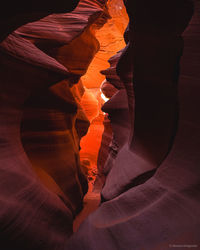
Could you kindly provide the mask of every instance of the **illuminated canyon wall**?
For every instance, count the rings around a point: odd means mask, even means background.
[[[86,136],[82,138],[81,143],[81,149],[80,153],[81,161],[84,166],[89,173],[89,178],[93,183],[98,173],[97,169],[97,165],[102,165],[104,157],[98,157],[99,153],[100,147],[105,151],[105,149],[110,142],[106,141],[106,145],[104,145],[104,137],[107,135],[104,133],[102,143],[102,134],[104,130],[104,126],[110,127],[110,123],[106,116],[105,112],[102,112],[101,108],[105,101],[102,99],[100,87],[105,79],[105,75],[100,72],[106,69],[109,65],[108,59],[113,56],[126,45],[123,36],[123,35],[128,23],[128,16],[124,5],[122,0],[110,0],[107,2],[109,19],[107,21],[104,26],[96,31],[95,35],[98,40],[100,44],[99,51],[95,55],[86,73],[81,79],[86,89],[86,91],[82,99],[82,104],[88,111],[89,119],[91,123],[88,132]],[[112,136],[111,128],[109,134],[107,134],[109,138]]]
[[[199,41],[200,17],[200,1],[135,1],[125,1],[130,19],[129,26],[125,34],[127,44],[120,57],[116,66],[116,71],[120,81],[113,77],[113,69],[109,68],[104,72],[108,81],[115,86],[118,90],[103,107],[104,112],[108,112],[114,134],[110,146],[106,162],[100,169],[104,179],[104,184],[101,194],[102,202],[99,208],[87,218],[67,244],[66,249],[110,249],[142,249],[163,250],[177,247],[182,249],[186,247],[199,249],[200,245],[199,236],[199,213],[200,209],[199,168],[200,125],[199,112],[200,103],[199,92],[199,73],[200,51]]]
[[[2,43],[0,45],[0,103],[0,132],[0,171],[0,217],[1,225],[0,244],[4,250],[23,249],[51,250],[58,249],[74,250],[131,249],[165,250],[174,247],[184,248],[189,246],[199,249],[200,187],[199,172],[200,154],[199,82],[200,48],[199,44],[200,14],[200,2],[196,0],[178,0],[158,1],[124,0],[130,21],[124,35],[124,41],[120,40],[128,19],[121,1],[108,1],[108,9],[103,0],[81,0],[74,11],[68,14],[78,3],[51,2],[38,4],[35,0],[33,5],[15,8],[0,18]],[[104,122],[104,133],[101,124],[97,134],[103,136],[98,138],[99,144],[91,154],[88,149],[93,149],[91,141],[82,145],[83,155],[98,162],[98,180],[102,185],[100,205],[81,225],[78,231],[72,235],[72,224],[75,216],[83,206],[82,200],[87,190],[87,181],[79,159],[80,140],[88,132],[89,122],[93,123],[93,135],[97,126]],[[98,87],[109,100],[103,104]],[[17,18],[9,19],[17,11]],[[33,23],[28,22],[47,16]],[[102,47],[96,39],[102,39]],[[96,153],[100,145],[98,160]],[[118,19],[118,13],[122,13],[122,17]],[[112,3],[115,7],[108,10]],[[49,14],[59,12],[66,14]],[[113,33],[109,32],[112,26]]]
[[[1,234],[0,238],[3,249],[59,249],[64,247],[64,243],[73,231],[73,219],[83,206],[83,198],[88,188],[87,179],[81,167],[79,153],[81,139],[88,131],[90,115],[84,107],[82,98],[85,92],[83,84],[80,78],[84,75],[92,59],[99,49],[99,43],[95,36],[95,31],[103,26],[108,17],[105,1],[92,1],[82,0],[75,9],[77,0],[70,4],[57,3],[57,8],[49,3],[47,9],[39,8],[33,9],[29,6],[19,6],[13,10],[14,21],[10,23],[9,15],[2,20],[1,27],[8,21],[7,31],[2,30],[2,41],[0,45],[1,105],[1,137],[0,141],[1,169],[1,201],[0,208]],[[68,12],[72,10],[72,13],[56,14],[50,14],[56,12]],[[47,16],[35,22],[30,22],[45,16]],[[30,11],[33,16],[29,15]],[[21,26],[16,30],[17,26]]]

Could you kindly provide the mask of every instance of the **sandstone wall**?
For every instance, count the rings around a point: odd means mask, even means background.
[[[199,99],[199,26],[200,22],[199,1],[139,1],[125,1],[130,19],[130,23],[125,35],[127,45],[121,56],[117,66],[117,73],[123,83],[127,93],[130,123],[130,133],[124,145],[115,158],[107,167],[105,184],[102,190],[102,203],[98,210],[88,217],[77,232],[66,245],[66,249],[116,249],[142,249],[163,250],[175,247],[182,249],[188,247],[199,248],[199,212],[200,205],[199,201],[200,195],[199,190],[199,150],[200,136],[198,111],[200,106]],[[105,106],[115,107],[112,103],[116,97],[119,101],[122,95],[115,94]],[[118,121],[113,120],[113,127],[118,125]],[[113,112],[111,108],[106,112]]]
[[[74,217],[81,209],[83,197],[87,190],[87,181],[80,165],[79,150],[80,140],[87,132],[89,125],[89,121],[81,105],[81,100],[84,93],[84,89],[80,78],[86,71],[92,59],[99,48],[99,44],[95,36],[95,30],[101,27],[106,22],[107,16],[105,1],[92,1],[82,0],[72,13],[64,13],[70,11],[77,5],[77,1],[67,4],[61,1],[55,4],[49,2],[39,8],[39,3],[35,2],[35,6],[24,6],[19,2],[18,8],[13,8],[13,20],[9,20],[9,15],[1,22],[2,32],[2,41],[0,45],[0,86],[1,92],[0,102],[1,136],[0,143],[1,157],[0,161],[1,177],[0,185],[1,193],[0,211],[1,231],[0,242],[2,249],[42,249],[63,249],[65,242],[72,233],[72,225]],[[35,22],[30,22],[47,15],[49,15]],[[64,12],[61,14],[50,14],[56,12]],[[16,30],[17,26],[21,26]]]

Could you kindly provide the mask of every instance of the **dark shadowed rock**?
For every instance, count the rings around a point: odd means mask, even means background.
[[[81,169],[79,155],[80,136],[86,134],[89,124],[81,105],[81,99],[84,93],[84,89],[79,80],[80,76],[85,73],[90,62],[98,49],[98,43],[93,33],[96,27],[100,27],[106,20],[106,14],[105,1],[81,1],[80,5],[72,13],[64,14],[53,14],[37,22],[29,23],[10,34],[0,45],[0,76],[1,102],[0,115],[1,123],[0,127],[1,133],[0,143],[1,193],[0,211],[1,231],[0,242],[2,249],[35,249],[40,250],[63,249],[65,241],[72,233],[72,223],[75,215],[81,210],[83,197],[87,190],[87,181]],[[20,9],[20,4],[18,10],[19,21],[13,27],[9,20],[5,27],[7,34],[16,27],[34,20],[29,13],[29,7]],[[71,10],[78,3],[74,1],[68,5],[64,2],[55,4],[50,2],[47,13],[64,12]],[[75,51],[74,47],[83,45],[87,50],[79,58]],[[91,46],[88,50],[85,40],[87,36]],[[79,61],[83,62],[79,71]],[[69,28],[73,22],[73,27]],[[72,86],[77,83],[77,87]]]
[[[129,143],[124,145],[119,152],[106,180],[102,193],[107,198],[97,210],[87,218],[78,231],[66,245],[66,249],[97,249],[120,250],[135,249],[164,250],[176,246],[181,248],[185,246],[199,249],[199,217],[200,213],[199,172],[200,122],[198,112],[200,106],[199,89],[199,32],[199,1],[194,1],[195,11],[191,20],[193,5],[192,1],[166,1],[162,2],[156,1],[126,1],[128,11],[131,19],[128,48],[122,55],[119,62],[117,71],[123,81],[127,91],[129,108],[131,117],[132,133]],[[133,69],[133,82],[128,80],[131,75],[127,71],[132,62]],[[188,27],[183,34],[184,44],[181,35],[188,23]],[[135,8],[131,9],[133,3]],[[154,168],[158,168],[155,173]]]

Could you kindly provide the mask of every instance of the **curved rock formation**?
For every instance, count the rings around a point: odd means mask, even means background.
[[[4,249],[47,249],[50,247],[57,248],[65,242],[66,235],[70,235],[72,231],[71,226],[73,217],[70,210],[54,193],[50,192],[42,185],[33,171],[30,162],[25,153],[21,143],[21,138],[20,129],[23,112],[22,108],[25,101],[33,90],[37,88],[46,87],[66,78],[69,74],[67,70],[53,59],[45,55],[30,43],[23,40],[19,36],[10,35],[1,45],[1,50],[0,54],[1,60],[1,144],[1,165],[1,210],[0,214],[1,226],[1,247]],[[32,55],[32,58],[26,56],[27,54]],[[17,51],[10,50],[17,47]],[[58,221],[59,216],[64,219]]]
[[[9,33],[10,33],[22,25],[26,23],[35,21],[48,15],[52,13],[67,12],[69,12],[73,10],[77,5],[79,1],[78,0],[74,0],[70,2],[70,3],[63,0],[60,0],[56,2],[51,0],[49,1],[44,0],[42,2],[37,0],[26,2],[19,0],[20,1],[9,3],[11,2],[5,2],[2,7],[0,11],[0,41],[4,40]]]
[[[101,70],[107,68],[109,64],[108,59],[116,53],[120,49],[124,47],[125,43],[123,38],[123,34],[128,22],[128,17],[122,0],[109,0],[107,3],[108,8],[108,12],[111,18],[107,22],[101,29],[96,32],[96,36],[100,43],[100,49],[92,61],[88,69],[86,74],[82,78],[83,84],[95,95],[99,103],[99,109],[100,109],[104,101],[101,97],[101,94],[99,90],[101,83],[105,80],[105,76],[100,73]],[[110,140],[111,133],[106,135],[106,130],[102,137],[102,133],[106,125],[109,130],[110,130],[109,122],[101,110],[99,110],[99,116],[95,118],[92,122],[88,132],[87,136],[82,139],[81,144],[81,154],[84,159],[85,164],[88,164],[89,168],[89,171],[94,173],[92,180],[96,173],[96,165],[100,165],[103,166],[106,159],[107,151]],[[102,149],[106,155],[101,154]],[[97,158],[100,149],[100,154],[101,156]]]
[[[1,191],[0,214],[1,228],[0,245],[4,250],[19,249],[63,249],[65,241],[72,233],[72,226],[73,218],[82,207],[82,199],[87,190],[87,181],[80,167],[79,146],[81,136],[85,135],[89,126],[89,122],[81,106],[81,99],[85,89],[79,79],[86,71],[88,66],[100,46],[94,35],[94,31],[106,22],[107,16],[105,1],[90,1],[82,0],[73,12],[65,14],[52,14],[38,21],[24,25],[5,38],[0,45],[0,59],[1,65],[0,69],[1,109],[0,113],[1,121],[1,136],[0,143],[1,157],[0,161],[1,177],[0,187]],[[8,23],[2,33],[2,39],[16,27],[38,18],[34,13],[44,9],[32,8],[34,18],[29,13],[29,6],[20,9],[20,2],[15,15],[20,17],[17,23]],[[56,12],[65,12],[70,10],[78,3],[75,1],[69,4],[58,2],[57,7],[50,1],[44,15]],[[77,53],[77,46],[84,48],[81,53]],[[75,88],[74,83],[79,83]]]
[[[76,249],[99,250],[103,248],[111,250],[133,249],[164,250],[173,247],[193,247],[198,249],[200,245],[199,238],[199,217],[200,205],[199,201],[200,195],[199,190],[199,167],[200,123],[198,112],[199,103],[199,50],[200,6],[199,1],[145,1],[125,1],[130,18],[130,24],[126,34],[126,40],[129,35],[129,42],[121,57],[117,67],[117,71],[126,88],[131,122],[131,141],[117,153],[117,159],[108,174],[102,192],[103,197],[101,206],[85,220],[78,231],[66,245],[66,249]],[[131,74],[133,78],[131,82]]]
[[[39,250],[61,249],[72,250],[133,249],[164,250],[173,247],[183,248],[188,247],[199,248],[200,200],[199,170],[200,126],[199,109],[200,105],[199,90],[199,74],[200,50],[199,46],[200,12],[200,0],[170,0],[166,1],[154,0],[124,0],[130,21],[124,35],[125,47],[109,60],[110,67],[102,72],[104,76],[99,78],[95,75],[97,83],[88,82],[88,86],[97,87],[106,76],[106,80],[100,87],[109,100],[102,107],[103,111],[108,113],[104,121],[108,125],[105,129],[98,160],[99,175],[103,184],[101,195],[102,201],[98,209],[87,218],[71,238],[73,219],[82,207],[83,196],[87,191],[87,181],[82,169],[79,156],[80,140],[87,133],[89,122],[93,119],[93,135],[100,118],[94,119],[98,112],[96,99],[83,88],[85,79],[79,79],[84,74],[99,48],[99,43],[95,37],[95,31],[101,27],[109,17],[106,0],[81,0],[75,11],[65,14],[77,5],[77,0],[69,4],[65,1],[22,4],[5,9],[5,15],[0,16],[0,32],[1,36],[0,51],[0,172],[0,247],[4,250],[22,249]],[[107,23],[121,33],[123,25],[115,19],[115,24]],[[107,3],[121,7],[121,1],[112,0]],[[28,23],[47,15],[48,16],[36,22]],[[96,107],[91,108],[89,103],[95,103]],[[113,9],[113,15],[119,12]]]
[[[114,56],[109,60],[110,66],[107,70],[101,71],[106,77],[106,81],[102,82],[101,89],[104,94],[109,100],[102,106],[102,110],[110,115],[105,117],[104,122],[104,133],[102,137],[102,141],[101,146],[98,157],[98,175],[102,180],[104,185],[104,180],[107,175],[111,169],[114,163],[114,161],[120,149],[128,139],[130,132],[130,123],[127,96],[126,92],[124,88],[123,83],[117,75],[116,70],[117,63],[122,53],[122,50]]]
[[[108,59],[113,56],[118,50],[122,49],[125,45],[123,38],[123,34],[128,22],[128,18],[125,7],[122,0],[108,0],[107,5],[110,18],[104,26],[100,30],[96,32],[96,37],[100,43],[100,49],[94,58],[88,69],[87,73],[82,78],[84,86],[88,88],[99,88],[102,82],[105,78],[100,72],[100,71],[109,67]]]
[[[86,114],[86,115],[90,122],[90,126],[86,135],[81,139],[80,146],[81,147],[80,154],[81,163],[87,174],[88,178],[89,181],[93,181],[95,179],[96,175],[96,167],[97,157],[99,149],[101,142],[101,137],[103,128],[102,121],[102,115],[100,112],[100,105],[98,96],[98,92],[96,93],[90,89],[85,88],[85,92],[84,95],[81,101],[81,104]]]

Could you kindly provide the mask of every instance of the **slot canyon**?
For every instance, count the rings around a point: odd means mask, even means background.
[[[1,5],[0,14],[0,250],[137,250],[200,249],[200,54],[200,0],[62,0],[25,1],[19,0],[13,3],[9,1]]]

